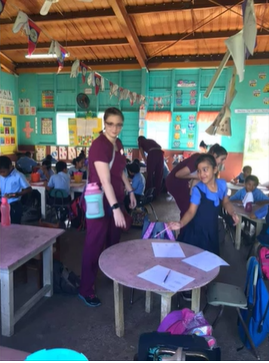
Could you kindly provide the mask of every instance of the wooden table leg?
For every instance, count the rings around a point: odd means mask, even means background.
[[[240,215],[238,215],[239,219],[239,221],[237,225],[236,226],[235,244],[235,248],[238,250],[240,249],[241,241],[241,232],[242,216]]]
[[[171,309],[171,301],[172,295],[170,294],[162,294],[161,297],[161,321],[170,313]]]
[[[50,297],[53,295],[53,245],[51,245],[43,251],[43,286],[49,285],[50,286],[50,290],[47,292],[45,296]]]
[[[257,237],[260,233],[263,227],[263,221],[256,221],[256,232],[255,233]]]
[[[196,313],[198,313],[200,310],[200,296],[201,290],[200,288],[196,288],[192,290],[192,295],[191,306],[191,310],[195,312]]]
[[[9,272],[10,271],[1,271],[0,275],[1,285],[1,315],[2,331],[2,335],[10,337],[14,334],[14,292],[13,275],[13,271]]]
[[[152,293],[150,291],[146,291],[145,309],[146,312],[149,313],[151,312],[152,306]]]
[[[123,286],[117,282],[115,280],[114,283],[114,298],[115,318],[115,325],[116,335],[121,338],[124,334],[124,315],[123,296]]]

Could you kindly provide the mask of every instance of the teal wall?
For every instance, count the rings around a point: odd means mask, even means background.
[[[225,68],[221,75],[209,98],[205,99],[203,95],[216,69],[179,69],[147,72],[146,70],[106,72],[101,73],[104,77],[112,82],[139,94],[143,94],[151,97],[147,106],[148,110],[154,110],[154,97],[163,97],[163,107],[155,110],[172,111],[172,121],[170,127],[170,145],[173,149],[173,136],[176,117],[180,114],[184,117],[191,114],[195,114],[199,111],[218,111],[223,104],[228,83],[231,73],[231,68]],[[75,78],[70,78],[70,74],[25,74],[15,77],[2,72],[0,78],[1,89],[9,89],[13,92],[16,105],[18,98],[29,98],[31,105],[37,108],[37,116],[18,116],[18,137],[19,144],[33,144],[56,145],[56,113],[62,111],[75,111],[77,116],[84,116],[86,112],[80,111],[76,103],[76,95],[80,92],[84,93],[86,88],[90,88],[87,83],[83,84],[81,73]],[[269,65],[264,66],[247,66],[245,72],[245,80],[241,83],[236,82],[237,95],[232,104],[232,137],[222,137],[221,144],[231,152],[243,152],[246,121],[247,114],[239,114],[234,111],[241,108],[255,109],[265,109],[268,105],[263,104],[263,100],[269,93],[263,93],[263,87],[269,80]],[[109,83],[105,81],[105,92],[100,92],[96,98],[93,88],[90,98],[90,110],[96,113],[104,111],[108,106],[118,107],[123,111],[125,118],[125,125],[120,136],[125,147],[137,147],[139,105],[130,105],[129,99],[120,101],[115,97],[110,98],[109,91]],[[54,107],[51,111],[43,108],[41,96],[43,90],[54,90]],[[40,125],[42,117],[51,117],[53,121],[53,135],[41,135]],[[179,105],[177,93],[179,89],[177,85],[180,80],[187,80],[195,82],[195,87],[187,88],[182,88],[183,91]],[[31,134],[31,138],[27,139],[22,131],[26,121],[30,121],[32,127],[35,131]],[[190,104],[190,98],[188,92],[193,88],[196,92],[194,104]],[[199,129],[199,122],[196,126],[194,149],[197,148]],[[257,80],[257,87],[249,87],[249,80]],[[260,89],[261,93],[258,98],[253,95],[254,89]],[[266,79],[262,80],[258,77],[261,72],[266,73]],[[186,144],[182,143],[181,150]]]

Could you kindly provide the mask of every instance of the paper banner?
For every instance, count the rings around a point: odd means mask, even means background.
[[[60,48],[60,52],[61,52],[59,56],[57,54],[57,59],[59,67],[58,66],[58,70],[57,74],[58,73],[63,69],[64,65],[64,60],[67,54],[67,52],[61,45]]]
[[[101,85],[101,75],[100,75],[96,73],[94,73],[95,87],[95,95],[98,95]]]
[[[70,78],[75,78],[77,77],[79,72],[80,62],[77,58],[72,65],[71,69]]]
[[[17,17],[12,29],[13,33],[18,33],[23,26],[24,28],[26,35],[29,35],[30,31],[28,21],[28,15],[21,11],[19,11],[17,15]],[[0,6],[1,8],[1,4]]]
[[[231,54],[233,58],[237,73],[239,77],[239,82],[242,82],[244,79],[244,72],[245,52],[245,47],[243,35],[243,30],[242,30],[236,34],[225,40],[225,43]]]
[[[86,76],[88,67],[82,62],[80,60],[80,67],[82,74],[82,83],[84,84],[86,80]]]
[[[28,20],[29,28],[28,45],[28,55],[32,55],[36,47],[41,30],[40,30],[36,24],[29,19]]]
[[[253,55],[256,44],[257,29],[255,13],[254,4],[253,0],[245,0],[242,5],[244,24],[243,27],[243,36],[245,45],[248,51],[251,55]]]
[[[110,99],[112,96],[116,96],[117,98],[118,94],[118,90],[119,86],[118,85],[111,82],[109,82],[110,90]]]
[[[0,16],[4,10],[5,5],[7,0],[0,0]]]

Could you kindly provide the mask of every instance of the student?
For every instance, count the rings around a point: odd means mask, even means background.
[[[252,175],[248,175],[245,180],[245,187],[237,191],[234,195],[230,197],[230,201],[235,201],[242,202],[247,192],[252,192],[254,201],[256,203],[265,201],[269,201],[269,197],[268,197],[259,189],[257,187],[259,184],[259,180],[256,176]],[[253,213],[252,212],[252,217],[254,218],[258,218],[260,219],[266,216],[268,211],[268,206],[264,205],[266,206],[264,206]]]
[[[199,149],[200,153],[207,153],[208,151],[208,145],[202,140],[199,145]]]
[[[69,175],[72,176],[74,175],[74,172],[79,172],[83,173],[83,179],[85,179],[87,178],[87,174],[84,168],[84,162],[83,158],[79,156],[80,157],[74,158],[72,162],[73,166],[68,170]]]
[[[8,202],[10,205],[10,211],[11,223],[16,224],[21,224],[22,211],[21,196],[31,193],[32,189],[29,184],[24,175],[14,168],[12,165],[11,159],[6,156],[0,156],[0,181],[1,197],[5,197],[8,198]]]
[[[252,171],[252,167],[250,166],[244,166],[241,173],[235,178],[231,181],[234,183],[244,183],[246,178],[247,178],[247,176],[251,175]]]
[[[146,163],[147,167],[146,190],[150,188],[155,187],[154,195],[157,197],[161,192],[163,176],[163,165],[164,159],[163,152],[160,145],[155,141],[151,139],[148,139],[143,136],[138,136],[138,145],[140,153],[143,159]]]
[[[40,179],[45,181],[49,181],[51,176],[55,174],[54,173],[51,168],[51,162],[49,160],[45,159],[42,163],[42,167],[38,170],[38,172],[40,175]]]
[[[56,164],[57,162],[57,160],[56,159],[51,156],[53,155],[48,154],[50,155],[47,155],[45,159],[43,161],[47,160],[52,164]]]
[[[32,172],[32,168],[35,166],[37,166],[37,162],[33,159],[31,157],[31,152],[27,151],[25,154],[25,156],[22,156],[17,162],[18,167],[21,169],[24,174],[29,174]]]
[[[57,174],[52,175],[48,183],[47,189],[50,190],[54,188],[55,189],[60,189],[66,191],[69,196],[70,192],[70,176],[67,172],[67,165],[66,163],[62,161],[58,161],[56,164],[56,170]]]
[[[239,223],[239,219],[235,212],[233,207],[227,196],[227,190],[226,181],[221,179],[216,179],[216,174],[218,170],[217,162],[213,155],[207,154],[201,154],[196,161],[196,165],[198,176],[200,181],[193,187],[189,208],[179,222],[170,222],[169,227],[173,230],[181,229],[177,240],[190,244],[219,255],[219,245],[218,222],[218,217],[222,205],[232,217],[235,224]]]
[[[144,177],[140,172],[139,160],[138,163],[134,161],[133,163],[127,164],[126,168],[127,170],[128,176],[131,180],[132,188],[132,190],[136,198],[138,205],[139,199],[140,201],[141,196],[143,196],[145,188],[145,179]],[[130,198],[129,193],[127,196],[126,194],[124,201],[125,207],[128,212],[130,211],[129,204],[130,206]]]

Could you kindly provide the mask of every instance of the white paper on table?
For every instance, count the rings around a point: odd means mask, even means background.
[[[161,266],[162,265],[157,265],[145,271],[138,275],[137,276],[155,284],[161,286],[166,289],[171,291],[176,292],[194,280],[192,277],[185,275],[173,270],[170,270],[169,268]],[[165,282],[164,281],[169,271],[171,271],[168,276]]]
[[[206,272],[210,271],[217,267],[222,266],[229,266],[229,264],[218,256],[208,251],[204,251],[202,252],[182,260],[182,262],[184,262],[190,265],[202,270]]]
[[[160,257],[167,258],[181,258],[185,257],[185,255],[179,243],[164,243],[152,242],[152,246],[155,258],[156,257],[162,258]]]
[[[245,208],[247,204],[247,203],[251,202],[249,203],[253,203],[254,201],[253,193],[251,192],[247,192],[244,198],[243,199],[242,203],[244,207]]]

